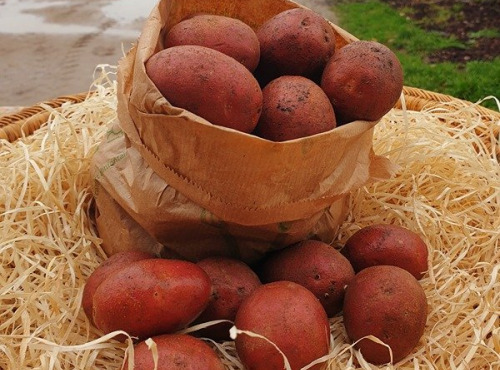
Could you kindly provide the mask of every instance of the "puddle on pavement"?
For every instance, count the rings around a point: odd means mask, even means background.
[[[124,0],[114,0],[109,4],[101,8],[103,12],[107,17],[115,20],[119,23],[124,24],[132,23],[138,19],[142,18],[146,18],[150,14],[153,7],[157,4],[158,0],[144,0],[140,1]]]
[[[44,21],[44,17],[31,14],[32,11],[36,11],[51,7],[59,6],[63,7],[73,3],[69,1],[29,0],[27,1],[9,0],[4,0],[0,2],[0,33],[22,34],[31,33],[58,34],[83,34],[99,32],[99,23],[94,26],[87,26],[75,24],[61,24]],[[124,36],[129,33],[137,36],[139,29],[137,29],[137,24],[142,25],[142,22],[136,22],[147,17],[158,0],[144,0],[140,2],[128,0],[111,0],[109,4],[100,9],[105,16],[115,21],[117,23],[104,32],[109,35],[119,35]],[[132,25],[137,31],[130,30],[130,25]]]

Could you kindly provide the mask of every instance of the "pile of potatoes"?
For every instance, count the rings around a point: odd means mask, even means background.
[[[397,101],[403,88],[403,72],[398,59],[390,49],[375,41],[357,41],[336,50],[335,32],[327,20],[310,9],[296,8],[278,13],[255,30],[238,19],[212,14],[194,14],[182,20],[162,35],[162,48],[144,63],[147,75],[168,102],[174,106],[188,110],[215,125],[222,126],[273,141],[287,141],[326,132],[340,125],[357,120],[377,121],[391,109]]]
[[[127,332],[135,340],[134,369],[151,369],[155,358],[146,341],[151,337],[156,344],[160,367],[169,369],[186,368],[223,369],[223,362],[202,337],[217,341],[231,341],[230,328],[236,327],[235,347],[240,360],[247,369],[283,369],[285,355],[292,369],[299,369],[329,353],[331,344],[329,318],[342,314],[347,335],[368,361],[377,364],[399,361],[410,353],[423,335],[427,317],[427,299],[418,281],[427,271],[427,246],[417,234],[400,226],[380,224],[360,229],[349,238],[341,251],[318,240],[306,240],[270,254],[263,260],[252,266],[228,257],[211,257],[195,262],[173,259],[163,259],[147,253],[135,251],[120,252],[109,257],[90,275],[84,288],[82,306],[90,322],[105,334],[120,330]],[[366,338],[374,335],[389,347]],[[178,332],[188,327],[194,330],[187,334]],[[311,368],[320,369],[326,365],[322,362]],[[125,340],[127,336],[119,334],[117,340]]]
[[[156,344],[159,369],[193,368],[224,369],[223,362],[203,338],[219,341],[234,340],[238,357],[247,369],[284,369],[284,355],[292,369],[299,369],[330,353],[331,339],[329,318],[342,314],[347,335],[367,360],[375,364],[399,361],[411,352],[423,334],[427,315],[426,297],[418,282],[427,269],[427,248],[418,235],[404,228],[388,225],[375,225],[353,234],[341,251],[317,240],[306,240],[270,254],[256,265],[250,266],[236,259],[215,256],[196,262],[162,258],[143,252],[122,252],[109,257],[90,276],[84,288],[82,306],[90,322],[104,333],[124,331],[135,340],[134,369],[150,369],[154,367],[154,358],[147,339],[152,338]],[[309,9],[297,8],[279,13],[255,30],[240,20],[213,14],[192,14],[162,34],[162,48],[145,62],[147,76],[171,105],[190,111],[213,124],[278,142],[319,134],[356,120],[377,121],[393,107],[403,90],[403,73],[397,57],[385,46],[375,42],[357,41],[336,50],[335,31],[325,19]],[[390,348],[371,340],[366,336],[376,336]],[[187,334],[179,331],[192,326],[199,328]],[[310,368],[324,369],[325,361]],[[117,340],[125,340],[128,336],[118,335]]]

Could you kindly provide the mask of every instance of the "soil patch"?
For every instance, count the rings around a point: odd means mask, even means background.
[[[446,37],[454,37],[464,44],[464,48],[449,48],[437,51],[429,56],[429,62],[433,63],[447,61],[463,63],[473,60],[480,60],[485,61],[492,60],[500,56],[500,8],[497,0],[471,0],[467,1],[445,0],[434,1],[428,0],[385,0],[385,2],[397,9],[423,29],[440,32]]]

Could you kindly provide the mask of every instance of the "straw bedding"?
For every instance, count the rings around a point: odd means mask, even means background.
[[[497,159],[499,116],[486,120],[474,105],[458,106],[452,101],[433,108],[416,111],[393,109],[377,126],[374,141],[375,153],[388,156],[399,168],[395,178],[364,187],[352,194],[350,213],[333,245],[338,248],[353,232],[366,225],[382,222],[402,225],[418,232],[428,244],[430,252],[430,270],[421,283],[428,297],[429,315],[425,333],[418,346],[409,357],[391,368],[406,369],[491,369],[500,367],[500,330],[499,326],[500,288],[500,167]],[[104,336],[89,324],[81,308],[82,291],[87,277],[105,257],[90,217],[92,204],[92,180],[89,169],[91,157],[116,115],[116,86],[113,66],[102,66],[102,71],[96,79],[94,93],[81,103],[64,105],[59,111],[46,107],[52,112],[48,124],[27,137],[14,142],[0,141],[0,365],[1,369],[70,369],[79,368],[120,369],[125,356],[133,354],[131,342],[118,343],[112,335]],[[331,369],[376,368],[364,361],[348,342],[342,324],[342,317],[331,319],[332,347],[328,362]],[[217,345],[210,342],[230,369],[241,368],[231,342]]]

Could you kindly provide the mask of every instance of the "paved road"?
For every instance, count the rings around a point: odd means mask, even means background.
[[[295,0],[295,2],[299,3],[323,15],[327,19],[334,23],[337,23],[337,19],[331,8],[331,1],[327,0]]]
[[[122,48],[127,51],[141,31],[144,19],[149,13],[152,5],[156,0],[143,1],[134,6],[130,0],[63,0],[54,5],[46,6],[47,0],[27,0],[20,2],[13,0],[0,0],[0,106],[30,106],[42,101],[52,99],[59,96],[80,93],[89,89],[93,80],[94,69],[99,64],[108,64],[115,65],[122,56]],[[301,4],[321,14],[336,24],[336,18],[329,6],[330,0],[296,0]]]

